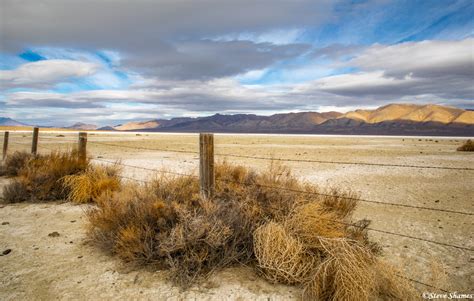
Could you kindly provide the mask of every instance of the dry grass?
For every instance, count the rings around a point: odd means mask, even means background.
[[[270,222],[256,229],[254,233],[254,251],[259,264],[259,269],[265,278],[274,283],[300,284],[309,280],[312,270],[316,265],[320,264],[320,260],[319,256],[310,253],[305,247],[301,241],[289,234],[287,230],[280,224],[274,222]]]
[[[53,154],[31,158],[18,171],[19,176],[5,188],[5,198],[11,202],[30,200],[39,201],[65,199],[78,203],[94,202],[98,205],[88,209],[89,238],[103,248],[127,262],[168,270],[171,280],[184,287],[204,278],[217,269],[237,264],[253,265],[264,278],[272,282],[298,285],[304,288],[304,298],[311,300],[372,300],[385,299],[406,300],[412,297],[412,288],[385,271],[392,269],[379,258],[381,248],[369,239],[367,232],[369,221],[352,222],[352,214],[356,207],[355,195],[349,191],[330,190],[324,191],[308,184],[300,183],[286,167],[272,164],[267,171],[258,174],[246,168],[225,163],[217,165],[215,195],[210,199],[200,198],[198,179],[190,176],[168,177],[161,175],[146,185],[124,184],[119,181],[120,169],[116,166],[90,166],[87,160],[82,162],[75,152]],[[302,190],[311,193],[297,193]]]
[[[87,213],[89,221],[89,237],[105,250],[112,252],[127,262],[168,270],[171,279],[176,283],[185,287],[207,276],[217,269],[240,263],[254,266],[261,275],[272,282],[301,285],[304,289],[304,297],[308,299],[327,300],[374,300],[392,296],[401,300],[411,295],[410,287],[380,270],[382,265],[387,266],[379,258],[380,248],[369,240],[366,229],[368,222],[362,221],[354,225],[351,220],[351,215],[356,206],[353,193],[334,190],[321,192],[315,187],[298,182],[285,167],[273,165],[265,172],[259,174],[240,166],[234,166],[224,163],[216,167],[216,185],[215,196],[211,199],[200,199],[198,181],[195,177],[170,177],[160,176],[150,184],[144,186],[126,185],[119,191],[101,195],[97,200],[98,206],[90,209]],[[289,189],[335,194],[335,197],[312,194],[303,194],[286,190],[276,190],[268,187],[281,187]]]
[[[457,151],[462,151],[473,152],[474,150],[474,141],[468,139],[463,145],[457,148]]]
[[[11,183],[4,188],[4,199],[8,202],[38,201],[65,200],[69,193],[69,189],[63,185],[61,179],[66,176],[76,174],[84,171],[89,164],[88,160],[80,160],[76,151],[62,153],[54,152],[47,155],[38,155],[28,160],[18,172],[18,177],[14,179]]]
[[[0,176],[7,176],[11,177],[20,175],[19,174],[21,169],[25,167],[28,162],[33,158],[32,154],[28,152],[19,152],[17,151],[10,155],[8,155],[4,163],[1,165],[0,170]]]
[[[68,175],[62,178],[63,184],[64,186],[69,192],[67,200],[77,203],[83,203],[94,202],[104,193],[109,193],[120,189],[120,179],[118,176],[120,172],[119,165],[100,166],[89,166],[83,173]]]

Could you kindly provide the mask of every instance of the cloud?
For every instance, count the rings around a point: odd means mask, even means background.
[[[28,47],[40,46],[87,49],[91,50],[104,49],[112,50],[123,55],[122,66],[133,69],[144,74],[170,79],[207,79],[230,76],[266,67],[278,61],[300,55],[309,46],[298,43],[283,43],[295,38],[299,31],[288,32],[286,28],[302,28],[306,26],[314,26],[330,19],[334,2],[329,0],[276,1],[270,0],[256,1],[244,0],[207,0],[202,2],[165,0],[157,1],[139,0],[131,2],[126,0],[98,1],[87,0],[83,1],[67,0],[60,2],[53,0],[25,1],[2,0],[2,9],[9,12],[2,16],[2,50],[8,52],[19,52]],[[219,40],[218,37],[239,35],[243,31],[256,36],[254,40]],[[282,38],[283,31],[288,37]]]
[[[456,76],[471,77],[474,75],[474,61],[473,56],[474,38],[469,38],[459,41],[433,41],[411,42],[388,46],[384,45],[373,45],[348,63],[369,71],[376,70],[384,70],[387,76],[403,77],[410,74],[414,77],[428,78],[446,75]]]
[[[474,75],[472,48],[474,44],[474,39],[471,38],[459,41],[434,41],[412,42],[388,46],[384,45],[374,45],[352,59],[342,64],[348,67],[356,67],[362,71],[358,72],[322,78],[305,85],[308,90],[317,90],[339,95],[357,97],[365,99],[375,99],[396,100],[406,96],[431,95],[446,99],[471,99],[474,94],[474,89],[472,82]]]
[[[3,89],[17,87],[26,87],[30,88],[47,86],[71,77],[82,77],[94,74],[99,67],[95,64],[87,62],[65,60],[44,60],[40,61],[34,62],[24,64],[13,70],[0,70],[0,85]]]
[[[154,48],[162,42],[177,38],[191,40],[200,39],[205,36],[218,36],[242,32],[265,32],[279,28],[298,28],[316,25],[331,18],[333,0],[316,0],[284,1],[264,0],[256,2],[251,0],[206,0],[202,2],[165,0],[154,1],[142,0],[133,1],[123,0],[106,1],[86,0],[82,1],[66,0],[59,2],[55,0],[30,1],[2,0],[2,9],[9,14],[3,14],[3,25],[2,32],[6,49],[22,48],[32,44],[70,46],[76,45],[110,49],[132,49],[143,46]]]
[[[129,57],[122,62],[135,70],[139,70],[150,76],[157,76],[163,79],[181,79],[185,80],[194,79],[208,79],[232,76],[268,66],[278,61],[298,56],[309,50],[309,45],[301,44],[276,45],[268,42],[258,43],[247,41],[222,41],[202,40],[200,41],[191,41],[181,42],[175,45],[163,45],[158,53],[147,51],[143,51],[138,55]]]

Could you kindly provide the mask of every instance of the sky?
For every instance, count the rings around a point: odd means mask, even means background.
[[[101,126],[118,124],[131,121],[188,116],[204,116],[217,113],[226,114],[247,113],[265,115],[288,112],[337,110],[343,112],[359,108],[373,108],[391,103],[430,103],[474,109],[474,0],[409,0],[405,1],[375,0],[199,0],[0,0],[0,117],[9,117],[29,124],[65,126],[78,122],[92,123]]]

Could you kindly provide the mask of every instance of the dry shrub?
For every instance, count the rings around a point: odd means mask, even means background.
[[[17,151],[12,154],[7,156],[7,157],[0,169],[0,176],[18,176],[20,172],[34,156],[30,153],[26,152],[21,152]]]
[[[309,248],[320,248],[320,239],[333,238],[341,238],[346,236],[345,229],[346,225],[340,221],[336,212],[328,209],[319,203],[313,202],[298,206],[286,221],[286,225],[294,235],[303,241]]]
[[[69,190],[68,200],[77,203],[82,203],[95,202],[101,194],[119,190],[120,186],[120,180],[119,176],[120,170],[119,165],[115,164],[114,165],[100,166],[89,166],[84,172],[65,176],[62,180],[65,188]]]
[[[313,282],[309,287],[313,289],[312,293],[309,289],[304,290],[308,293],[317,294],[317,299],[328,300],[369,300],[370,296],[374,296],[376,285],[375,270],[374,266],[375,262],[375,256],[367,249],[353,241],[345,239],[323,239],[319,241],[326,257],[326,261],[322,266],[325,268],[316,270],[314,275]]]
[[[7,202],[11,203],[15,203],[24,201],[29,199],[31,196],[28,190],[26,185],[19,179],[12,179],[14,180],[4,187],[3,192],[3,197]]]
[[[473,152],[474,150],[474,141],[468,139],[463,145],[457,148],[457,151],[464,151]]]
[[[47,155],[38,155],[27,161],[24,167],[22,167],[18,173],[18,178],[4,188],[5,193],[4,197],[7,202],[38,201],[63,200],[67,198],[69,191],[63,184],[61,179],[66,176],[83,172],[88,166],[88,160],[80,160],[76,151],[62,153],[54,152]],[[16,195],[14,191],[18,192]]]
[[[87,213],[89,224],[89,238],[100,246],[128,262],[140,265],[148,265],[169,270],[170,279],[182,286],[188,286],[218,269],[236,264],[254,265],[262,276],[271,281],[299,285],[305,288],[305,298],[322,300],[368,300],[381,294],[380,290],[386,289],[385,296],[402,296],[401,289],[385,280],[385,285],[380,284],[378,279],[379,247],[369,240],[367,233],[368,221],[363,221],[353,225],[351,216],[356,204],[351,193],[334,190],[329,192],[321,191],[311,185],[299,183],[284,166],[272,165],[267,171],[257,173],[243,167],[224,163],[216,166],[216,185],[213,199],[200,198],[198,178],[190,177],[169,177],[161,176],[147,185],[122,185],[121,190],[99,195],[96,201],[97,206],[91,207]],[[298,193],[298,189],[311,193]]]
[[[258,265],[264,277],[274,283],[300,284],[306,282],[313,268],[319,261],[319,256],[315,256],[308,252],[302,243],[296,238],[290,235],[284,227],[273,221],[259,227],[254,233],[254,249],[255,255],[258,261]]]
[[[370,299],[376,301],[380,300],[385,301],[391,301],[395,300],[398,301],[419,300],[419,295],[412,286],[407,278],[399,276],[404,274],[398,269],[392,265],[384,261],[379,259],[376,263],[375,271],[376,273],[377,284],[376,291],[379,292]]]

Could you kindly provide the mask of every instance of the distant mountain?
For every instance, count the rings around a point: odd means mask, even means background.
[[[455,122],[471,124],[474,123],[474,112],[447,106],[433,105],[394,104],[390,104],[374,110],[358,110],[344,114],[343,118],[359,120],[369,123],[376,123],[388,121],[402,121],[425,122],[437,122],[445,124]]]
[[[149,120],[151,121],[139,122],[129,122],[122,125],[118,125],[114,127],[114,129],[122,131],[134,130],[145,129],[156,128],[160,126],[160,123],[156,120]]]
[[[0,126],[29,126],[29,125],[19,122],[10,118],[4,117],[0,117]]]
[[[103,126],[105,127],[101,127],[96,130],[107,131],[115,131],[117,130],[113,127],[109,126]]]
[[[114,130],[131,131],[191,132],[211,131],[216,132],[257,133],[303,133],[326,134],[362,134],[385,135],[457,135],[474,136],[474,112],[452,107],[435,105],[391,104],[372,110],[357,110],[345,113],[333,112],[309,112],[278,114],[267,116],[262,116],[251,114],[245,114],[227,115],[217,114],[207,117],[189,118],[158,119],[140,122],[131,122],[113,127]]]
[[[66,128],[70,129],[85,130],[95,130],[97,129],[97,125],[91,124],[89,124],[78,122]]]

